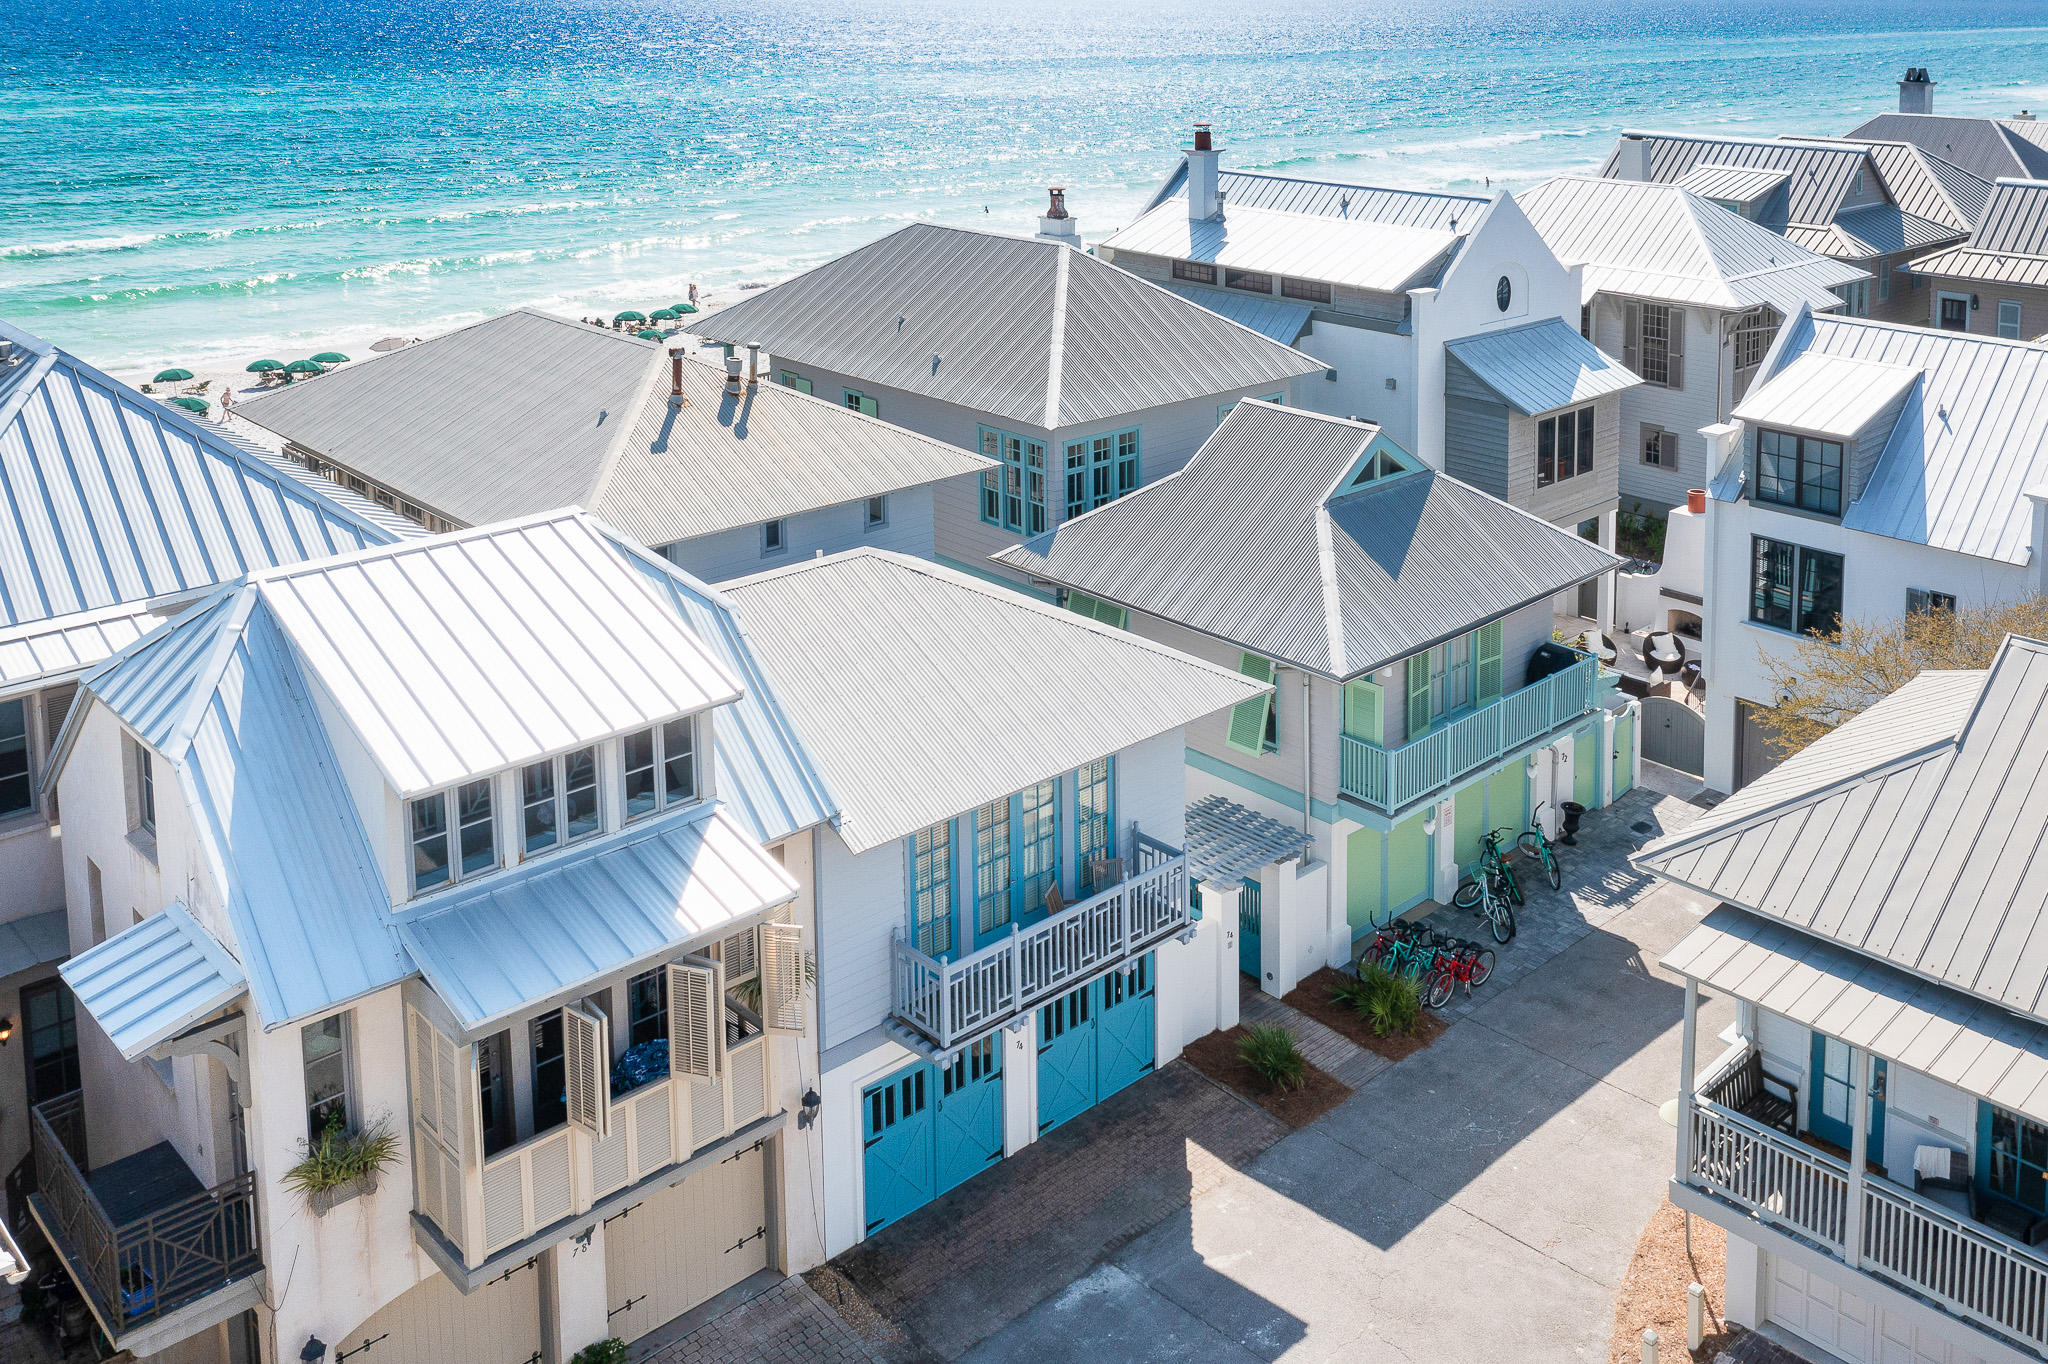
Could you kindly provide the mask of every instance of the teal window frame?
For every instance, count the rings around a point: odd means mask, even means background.
[[[813,394],[814,388],[813,381],[790,370],[781,370],[779,380],[782,386],[806,394]]]
[[[1060,880],[1061,780],[1051,778],[984,805],[962,817],[962,833],[971,837],[975,947],[981,947],[1010,928],[1042,912],[1045,891]]]
[[[910,925],[912,944],[921,952],[935,958],[951,958],[957,942],[953,822],[948,819],[917,832],[905,841],[909,857]]]
[[[1251,395],[1217,406],[1217,421],[1219,425],[1240,403],[1247,401],[1259,401],[1266,402],[1279,406],[1285,406],[1285,393],[1280,393],[1255,396]]]
[[[1026,535],[1042,534],[1047,527],[1046,474],[1046,443],[1040,439],[985,426],[977,427],[979,452],[996,463],[996,467],[983,471],[979,512],[983,522]]]
[[[849,388],[842,388],[842,405],[850,409],[871,417],[879,418],[879,406],[876,399],[862,391]]]
[[[969,817],[973,838],[975,927],[976,945],[1006,926],[1014,919],[1013,795],[979,806]]]
[[[1115,759],[1111,754],[1075,770],[1075,878],[1078,896],[1084,897],[1096,891],[1090,872],[1091,862],[1098,858],[1113,858],[1116,854],[1114,803]]]
[[[1975,1182],[1980,1192],[2023,1209],[2036,1216],[2048,1215],[2048,1126],[1980,1099],[1978,1105]],[[1994,1139],[1999,1136],[2002,1121],[2009,1125],[2013,1146],[1994,1150]],[[2030,1186],[2041,1191],[2040,1202],[2030,1202],[2021,1196]],[[2031,1143],[2026,1132],[2029,1128],[2042,1135]]]
[[[1091,435],[1065,443],[1065,519],[1071,519],[1132,492],[1141,484],[1141,428],[1134,427]]]

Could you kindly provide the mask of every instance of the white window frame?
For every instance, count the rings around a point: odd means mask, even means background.
[[[309,1140],[318,1135],[311,1125],[313,1102],[306,1050],[306,1037],[317,1029],[324,1029],[329,1022],[337,1025],[341,1079],[341,1114],[344,1131],[355,1131],[358,1123],[357,1100],[358,1085],[354,1073],[354,1055],[352,1011],[344,1011],[301,1026],[301,1075],[304,1088],[304,1110],[308,1123],[307,1136]]]
[[[787,553],[789,548],[786,518],[776,518],[761,523],[761,556],[765,558],[779,556]]]
[[[10,706],[18,708],[21,717],[20,750],[22,771],[21,778],[26,788],[26,803],[17,809],[0,812],[0,822],[24,819],[38,814],[38,749],[36,723],[41,695],[33,693],[1,702],[0,709]]]
[[[889,500],[887,494],[868,497],[864,504],[864,529],[873,530],[886,527],[889,521]]]
[[[1997,322],[1997,335],[2002,338],[2011,339],[2022,339],[2023,311],[2021,301],[2014,299],[2000,299],[1998,303]],[[2008,333],[2007,310],[2011,310],[2010,330]]]
[[[465,880],[487,874],[503,866],[496,775],[459,782],[407,800],[404,809],[404,844],[411,898],[431,894]],[[415,825],[415,808],[431,801],[440,801],[444,823],[440,833],[425,836],[443,838],[447,845],[446,878],[428,887],[418,884],[417,847],[423,840]],[[481,787],[489,800],[489,810],[480,823],[490,836],[490,861],[473,871],[463,869],[462,832],[480,821],[462,819],[461,797],[466,791]]]
[[[1647,383],[1661,387],[1670,388],[1670,338],[1674,308],[1664,304],[1645,302],[1641,306],[1638,318],[1638,357],[1641,367],[1640,377]],[[1651,350],[1651,321],[1653,312],[1661,314],[1659,339],[1655,348],[1659,372],[1652,374]]]
[[[600,836],[606,831],[605,788],[605,744],[584,745],[525,764],[515,770],[517,814],[516,836],[520,862],[528,861]],[[592,829],[571,838],[567,825],[567,758],[587,750],[592,753],[596,824]],[[553,841],[539,848],[528,848],[527,811],[541,803],[527,800],[526,775],[529,770],[546,766],[551,772],[552,792],[545,800],[551,807]]]
[[[699,802],[703,796],[701,750],[694,717],[684,716],[621,737],[619,753],[619,786],[622,816],[627,823]],[[627,743],[642,735],[648,736],[652,761],[654,806],[636,813],[630,807],[627,784],[633,774],[648,769],[629,765]],[[671,738],[669,731],[678,727],[687,743],[690,762],[690,789],[687,795],[671,797],[667,788],[667,766],[672,755],[668,751]]]
[[[128,826],[131,837],[153,848],[157,833],[157,814],[155,797],[152,755],[150,749],[131,735],[126,737],[126,762],[129,790]]]

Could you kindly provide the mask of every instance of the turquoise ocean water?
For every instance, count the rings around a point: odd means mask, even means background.
[[[1056,181],[1091,237],[1127,219],[1169,167],[1194,118],[1213,120],[1228,164],[1402,185],[1519,188],[1551,172],[1595,167],[1623,126],[1838,134],[1895,103],[1895,78],[1908,64],[1932,67],[1943,112],[2001,112],[2048,104],[2048,0],[1737,0],[1723,4],[1565,0],[1278,3],[1274,0],[852,0],[844,4],[662,0],[29,0],[0,22],[0,314],[112,368],[292,355],[383,332],[425,333],[526,303],[574,314],[673,301],[693,279],[710,287],[786,276],[916,217],[1026,231]]]

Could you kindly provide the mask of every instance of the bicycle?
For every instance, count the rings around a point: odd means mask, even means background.
[[[1441,1007],[1449,998],[1454,988],[1453,980],[1445,968],[1444,944],[1450,942],[1426,927],[1396,922],[1388,925],[1376,925],[1374,938],[1361,953],[1360,960],[1365,965],[1378,965],[1392,974],[1415,980],[1428,1007]]]
[[[1482,866],[1480,876],[1472,882],[1476,892],[1473,902],[1465,907],[1475,908],[1486,921],[1495,942],[1504,945],[1515,936],[1516,928],[1513,905],[1507,892],[1501,883],[1505,879],[1499,868]]]
[[[1482,985],[1489,979],[1495,964],[1495,953],[1475,942],[1454,938],[1447,941],[1448,952],[1440,953],[1439,959],[1452,990],[1460,983],[1464,985],[1467,998],[1471,996],[1475,987]]]
[[[1549,802],[1543,802],[1538,805],[1532,820],[1532,827],[1519,835],[1516,842],[1517,850],[1540,860],[1545,870],[1546,879],[1554,891],[1561,889],[1562,878],[1561,867],[1555,844],[1540,828],[1540,811]]]
[[[1501,884],[1501,893],[1518,906],[1525,903],[1525,898],[1512,871],[1501,854],[1500,841],[1502,836],[1511,833],[1505,827],[1488,832],[1483,838],[1478,870],[1481,875],[1462,881],[1452,899],[1457,908],[1473,909],[1481,902],[1480,879],[1494,876]]]

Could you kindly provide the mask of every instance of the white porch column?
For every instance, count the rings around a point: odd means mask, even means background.
[[[1037,1052],[1039,1011],[1035,1008],[1025,1012],[1020,1022],[1005,1025],[996,1034],[1003,1049],[1004,1153],[1006,1157],[1013,1156],[1037,1139],[1039,1105]]]
[[[1618,582],[1618,570],[1605,573],[1598,581],[1596,614],[1599,628],[1604,634],[1611,635]],[[1602,548],[1614,553],[1618,534],[1618,509],[1603,512],[1599,518],[1598,544]]]
[[[1691,1161],[1691,1146],[1697,1073],[1696,1061],[1698,988],[1696,980],[1688,975],[1684,985],[1680,1072],[1681,1089],[1678,1098],[1676,1155],[1676,1171],[1681,1181],[1689,1181]]]
[[[1867,1049],[1851,1047],[1850,1052],[1850,1087],[1848,1110],[1852,1138],[1844,1221],[1844,1258],[1852,1267],[1861,1268],[1863,1201],[1869,1120],[1867,1108],[1870,1089],[1871,1059]]]
[[[1456,853],[1455,798],[1442,801],[1435,808],[1435,823],[1433,835],[1434,871],[1432,898],[1444,904],[1449,904],[1460,880]]]
[[[1235,1027],[1240,1020],[1240,924],[1239,915],[1241,888],[1237,883],[1223,888],[1205,884],[1201,890],[1205,919],[1214,916],[1220,936],[1220,949],[1216,954],[1214,964],[1218,1029],[1225,1030]]]
[[[540,1267],[542,1296],[543,1358],[546,1364],[565,1364],[582,1348],[608,1337],[606,1261],[603,1224],[593,1227],[586,1240],[569,1239],[542,1252]]]

